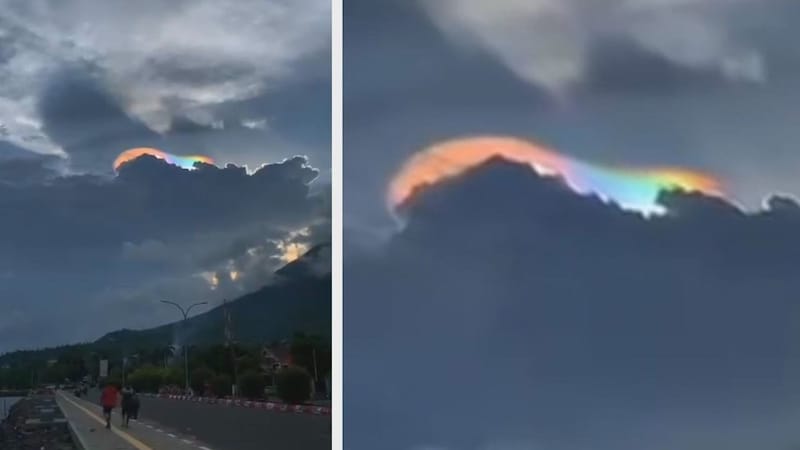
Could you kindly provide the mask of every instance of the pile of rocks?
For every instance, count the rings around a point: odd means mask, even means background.
[[[21,400],[12,407],[6,419],[0,426],[0,447],[4,450],[79,450],[73,441],[68,427],[68,423],[56,402],[54,395],[34,395]]]

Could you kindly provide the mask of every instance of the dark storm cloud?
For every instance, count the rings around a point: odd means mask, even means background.
[[[408,212],[406,227],[376,252],[347,257],[344,273],[346,376],[346,447],[356,449],[550,449],[645,450],[666,448],[789,449],[800,443],[796,427],[800,366],[798,280],[799,248],[797,203],[786,196],[772,201],[772,209],[746,214],[726,201],[685,193],[664,193],[660,201],[671,210],[667,216],[648,219],[593,198],[576,196],[557,180],[539,178],[528,168],[497,161],[421,195]]]
[[[33,184],[57,177],[64,170],[64,162],[63,158],[52,155],[43,155],[30,152],[24,149],[5,142],[0,142],[0,184]]]
[[[105,310],[113,328],[154,325],[161,316],[153,298],[166,295],[176,300],[202,297],[213,301],[219,293],[209,278],[214,272],[238,270],[239,280],[229,280],[232,292],[246,292],[268,282],[271,272],[281,265],[277,243],[291,238],[296,231],[329,223],[328,199],[310,192],[310,184],[319,173],[300,156],[262,167],[250,174],[233,164],[224,168],[202,165],[191,172],[146,156],[124,165],[115,178],[86,175],[59,176],[44,183],[0,184],[0,210],[14,212],[5,216],[0,224],[0,234],[9,238],[0,240],[0,274],[5,274],[0,291],[2,309],[21,318],[0,328],[0,350],[62,343],[95,337],[109,331],[109,322],[88,324],[77,329],[72,324]],[[127,315],[120,305],[138,304],[137,315]],[[257,253],[265,255],[256,262],[250,256]],[[49,329],[45,336],[36,330]]]
[[[57,179],[48,184],[27,188],[5,187],[0,198],[4,210],[15,210],[25,212],[4,220],[0,230],[5,235],[19,236],[13,241],[1,241],[8,256],[11,248],[22,245],[34,247],[37,242],[48,241],[50,246],[38,251],[47,252],[79,248],[84,245],[94,248],[107,244],[113,245],[150,239],[179,237],[185,233],[203,233],[256,223],[298,224],[313,215],[316,205],[308,196],[308,184],[316,175],[316,170],[307,166],[300,157],[278,164],[266,165],[250,176],[241,168],[230,166],[223,169],[205,165],[195,171],[187,171],[149,157],[143,157],[123,166],[118,177],[110,180],[89,176],[72,176]],[[8,264],[19,264],[26,259],[24,253],[8,260]],[[42,233],[35,232],[41,226]]]
[[[281,159],[290,154],[307,154],[315,166],[327,167],[330,162],[330,109],[323,106],[330,101],[330,82],[318,79],[302,80],[282,90],[244,102],[233,102],[212,108],[206,113],[187,113],[173,117],[168,130],[160,134],[153,131],[144,123],[126,113],[118,100],[84,69],[75,68],[53,76],[39,100],[39,113],[43,121],[43,131],[68,154],[70,167],[77,172],[110,173],[114,159],[124,150],[137,147],[153,147],[177,154],[208,154],[221,163],[232,161],[255,168],[267,161]],[[252,125],[248,129],[249,121],[258,125],[263,120],[266,128],[266,117],[270,118],[268,129],[260,129]]]
[[[582,0],[546,0],[530,3],[502,0],[487,3],[473,0],[447,0],[437,1],[419,0],[420,4],[434,23],[456,44],[488,54],[523,80],[561,94],[584,81],[595,43],[608,39],[633,44],[650,54],[659,56],[675,65],[689,69],[712,72],[729,81],[763,83],[768,77],[769,70],[764,61],[764,49],[752,32],[763,28],[763,14],[750,15],[750,11],[762,11],[764,2],[745,0],[731,2],[712,0],[667,0],[636,2],[621,0],[602,0],[589,2]],[[771,22],[781,22],[785,20],[779,13],[789,10],[779,0],[770,2]]]
[[[510,135],[534,139],[571,156],[610,165],[659,165],[682,166],[714,173],[727,182],[733,197],[749,208],[757,208],[770,192],[800,192],[800,186],[792,169],[800,163],[795,146],[800,137],[790,122],[800,113],[797,76],[800,71],[800,54],[790,43],[796,41],[791,19],[799,6],[788,0],[721,2],[719,8],[704,0],[681,2],[704,19],[693,32],[709,27],[724,34],[733,54],[741,57],[739,70],[747,70],[748,51],[757,52],[764,78],[736,76],[734,63],[727,75],[715,64],[687,64],[676,54],[653,50],[655,43],[670,41],[669,27],[652,27],[654,41],[645,43],[618,33],[595,33],[596,22],[608,23],[609,12],[579,15],[591,39],[583,48],[581,59],[584,69],[577,87],[559,94],[523,77],[483,45],[449,34],[419,2],[351,0],[344,4],[345,38],[344,96],[345,122],[345,226],[362,235],[369,231],[381,234],[388,221],[383,198],[387,180],[413,152],[438,141],[466,135]],[[460,0],[465,8],[452,8],[450,16],[462,15],[476,20],[497,17],[518,20],[507,32],[538,33],[542,30],[525,22],[526,14],[541,5],[577,4],[581,2],[488,2]],[[671,1],[642,3],[641,7],[656,22],[681,17]],[[675,41],[695,50],[715,48],[675,26]],[[532,57],[535,39],[525,39],[526,34],[512,41],[520,47],[520,57]],[[469,11],[504,7],[528,10],[518,14],[473,14]],[[602,5],[622,5],[617,0],[610,0]],[[537,62],[530,67],[543,67],[547,62]],[[733,15],[723,3],[737,10]],[[624,2],[634,8],[639,2]],[[647,26],[639,29],[646,36]]]
[[[274,270],[282,265],[288,243],[330,238],[329,190],[319,186],[330,182],[330,2],[322,0],[159,0],[86,2],[82,0],[44,1],[36,5],[23,1],[6,2],[0,14],[0,207],[4,213],[0,226],[0,351],[88,339],[120,327],[148,327],[170,318],[152,303],[160,297],[176,300],[232,298],[269,282]],[[154,147],[175,155],[209,155],[219,167],[205,166],[189,172],[146,157],[127,166],[117,176],[111,166],[121,151],[136,147]],[[109,320],[80,327],[69,325],[103,313]]]
[[[170,126],[170,133],[181,134],[188,134],[212,132],[215,128],[214,124],[206,124],[197,122],[185,117],[181,117],[174,119]]]
[[[596,42],[590,55],[584,81],[579,89],[584,95],[601,94],[629,94],[637,93],[666,95],[672,92],[688,91],[700,89],[713,89],[729,83],[718,73],[709,69],[693,69],[674,64],[664,57],[647,51],[639,46],[618,40]]]
[[[385,188],[394,171],[414,152],[440,140],[482,134],[519,136],[533,139],[580,159],[608,164],[681,166],[713,172],[726,181],[736,203],[756,211],[770,192],[797,193],[798,135],[790,120],[798,115],[796,27],[796,1],[617,1],[544,0],[535,2],[463,0],[418,2],[350,0],[344,3],[345,211],[345,339],[346,447],[357,449],[527,450],[792,449],[800,442],[795,429],[800,357],[797,297],[798,218],[795,196],[770,197],[766,210],[747,213],[725,201],[678,193],[662,195],[672,214],[649,221],[593,199],[574,196],[561,185],[532,177],[528,168],[495,167],[427,193],[416,202],[403,231],[386,234]]]
[[[0,160],[5,161],[16,159],[28,159],[36,157],[33,153],[22,148],[7,142],[0,142]]]
[[[59,167],[63,166],[63,159],[59,157],[50,155],[33,158],[24,158],[4,160],[0,160],[0,183],[37,183],[60,176],[61,171]]]
[[[40,96],[38,108],[44,125],[44,130],[54,142],[58,143],[70,157],[70,163],[76,170],[106,173],[110,170],[117,155],[128,148],[154,146],[160,141],[159,135],[149,129],[142,123],[129,117],[115,99],[106,91],[88,74],[86,69],[74,68],[60,73],[52,78],[48,86]]]
[[[364,0],[352,0],[343,5],[346,23],[344,44],[348,60],[344,73],[345,105],[349,119],[358,120],[363,113],[385,106],[387,100],[391,100],[392,110],[408,108],[412,105],[437,109],[454,105],[466,107],[481,104],[490,109],[500,104],[509,107],[547,101],[546,97],[535,88],[517,79],[504,68],[493,63],[491,58],[475,52],[460,51],[447,41],[414,2],[390,0],[375,2]]]
[[[499,64],[492,51],[483,49],[471,39],[448,39],[447,31],[434,19],[437,14],[456,17],[461,9],[467,17],[470,11],[492,13],[514,26],[496,30],[497,35],[508,34],[509,43],[519,47],[518,57],[531,59],[520,63],[530,63],[530,70],[547,70],[558,54],[548,55],[546,49],[525,37],[539,33],[535,27],[525,25],[525,13],[536,15],[537,7],[512,1],[486,2],[467,0],[453,0],[444,2],[432,12],[423,6],[434,2],[385,0],[378,2],[354,0],[344,5],[346,53],[350,56],[345,73],[345,101],[366,100],[370,97],[377,103],[393,94],[397,95],[397,107],[403,107],[409,102],[422,102],[435,108],[455,102],[478,105],[473,99],[512,107],[519,105],[546,107],[552,102],[543,91],[551,88],[546,84],[536,83],[515,72],[512,64]],[[579,84],[582,91],[626,90],[691,88],[697,84],[725,83],[726,75],[712,64],[685,64],[648,46],[647,42],[609,33],[593,33],[593,23],[587,23],[585,32],[593,37],[575,58],[580,58],[585,71]],[[767,14],[759,9],[758,19],[774,24],[784,20],[774,10]],[[566,7],[577,15],[589,13],[590,7]],[[764,37],[757,42],[766,49],[775,46]],[[477,20],[474,27],[489,26],[493,18],[487,17],[484,25]],[[604,2],[605,6],[624,3],[612,0]],[[645,6],[641,9],[659,10],[660,6]],[[524,28],[525,32],[516,34],[515,26]],[[751,3],[746,1],[739,6],[746,9]],[[513,13],[515,9],[521,10],[517,16],[503,12]],[[558,4],[558,1],[546,1],[542,4]],[[560,30],[566,35],[573,30]],[[753,28],[763,32],[764,26]],[[709,3],[705,1],[694,1],[698,4]],[[684,36],[678,42],[692,37]]]
[[[131,147],[154,146],[176,154],[207,154],[219,161],[254,166],[296,154],[308,155],[312,164],[323,169],[323,178],[329,178],[330,152],[330,2],[317,0],[166,1],[148,0],[140,2],[110,1],[87,8],[82,0],[46,1],[41,8],[14,1],[0,14],[0,80],[0,109],[1,139],[32,151],[67,156],[72,172],[109,174],[114,156]],[[268,103],[269,117],[256,114],[241,106],[250,103]]]

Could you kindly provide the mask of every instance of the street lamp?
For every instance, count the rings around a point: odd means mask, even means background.
[[[175,306],[183,315],[182,326],[185,332],[185,327],[189,312],[190,312],[193,307],[207,304],[207,302],[200,302],[190,305],[185,311],[182,306],[176,303],[169,301],[161,300],[161,303],[163,303]],[[189,393],[189,383],[188,360],[188,346],[186,342],[183,343],[184,348],[185,378],[185,392]]]

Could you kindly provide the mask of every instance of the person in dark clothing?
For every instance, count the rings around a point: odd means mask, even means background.
[[[134,390],[129,386],[128,386],[122,390],[122,425],[128,428],[130,419],[133,418],[134,420],[138,419],[138,413],[140,404],[139,399]]]

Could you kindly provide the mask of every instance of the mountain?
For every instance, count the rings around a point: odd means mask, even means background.
[[[298,259],[289,263],[275,273],[286,279],[294,279],[294,280],[318,277],[326,274],[330,275],[332,270],[331,265],[331,248],[330,244],[324,244],[313,247]]]
[[[283,339],[298,331],[329,335],[331,331],[331,297],[330,244],[321,244],[312,248],[299,258],[276,271],[276,281],[226,304],[230,312],[235,340],[243,342],[263,342]],[[134,348],[138,346],[163,345],[174,342],[173,335],[176,329],[175,322],[158,327],[142,330],[120,330],[107,334],[96,341],[97,345],[112,344]],[[192,317],[186,323],[187,329],[185,335],[195,346],[222,342],[224,338],[224,306],[220,305],[206,312]],[[327,266],[328,270],[321,270]]]
[[[312,248],[299,258],[278,270],[274,281],[258,290],[227,303],[235,340],[244,343],[264,343],[288,338],[296,332],[301,332],[331,336],[331,264],[330,244],[321,244]],[[13,352],[0,356],[0,366],[19,362],[54,358],[63,353],[76,350],[114,353],[134,351],[143,348],[162,348],[171,344],[180,344],[181,336],[194,345],[206,345],[224,342],[224,306],[218,306],[208,311],[189,318],[184,332],[180,331],[180,324],[172,323],[148,329],[136,330],[124,329],[111,332],[91,343],[28,351]]]

